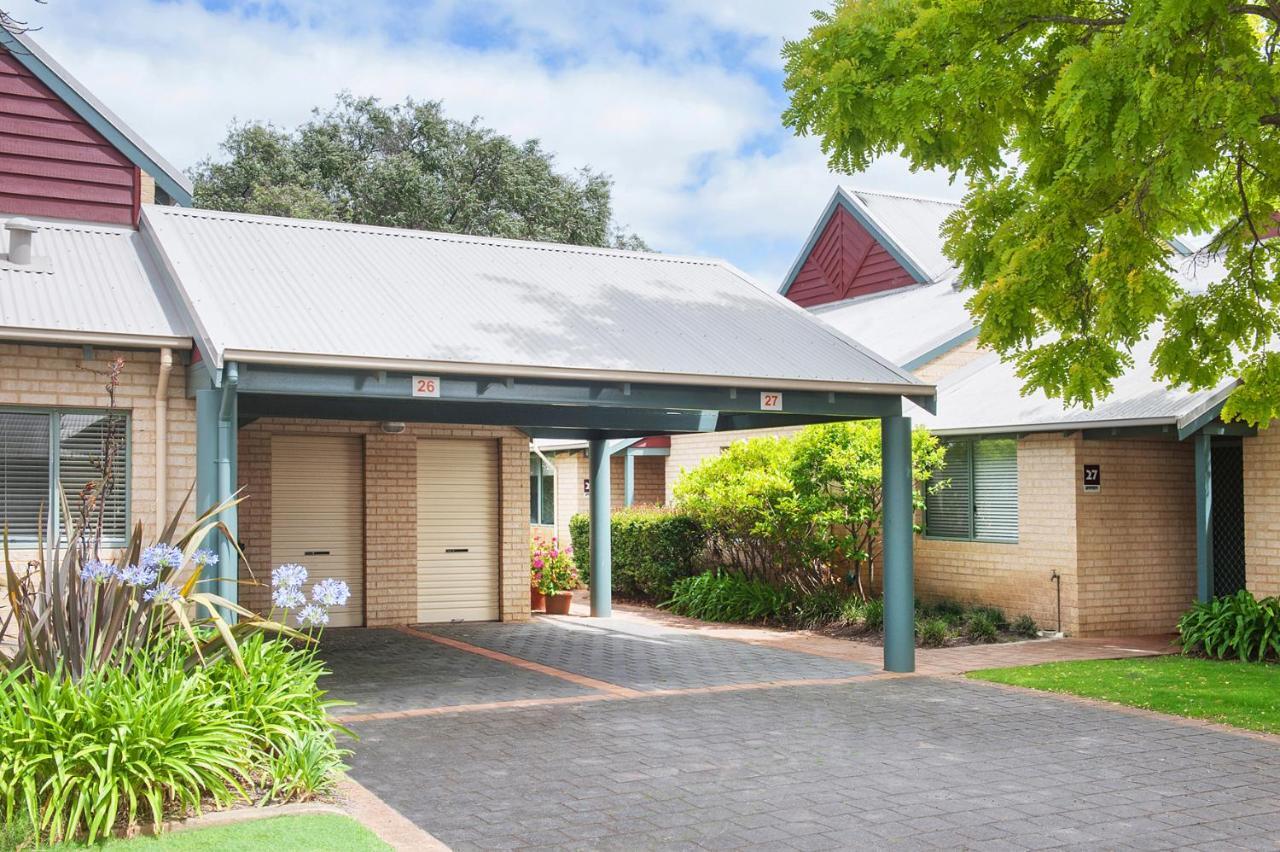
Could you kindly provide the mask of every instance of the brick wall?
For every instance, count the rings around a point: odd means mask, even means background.
[[[1247,586],[1256,596],[1280,595],[1280,425],[1273,423],[1268,429],[1260,430],[1257,436],[1244,438],[1244,489],[1246,576]]]
[[[584,492],[583,483],[591,475],[586,453],[583,449],[549,455],[556,469],[556,523],[554,528],[539,526],[534,528],[534,534],[545,537],[554,534],[566,542],[570,540],[569,523],[574,514],[590,513],[589,495]],[[634,460],[634,505],[653,505],[665,502],[666,456],[636,456]],[[625,502],[624,458],[618,453],[611,458],[610,475],[611,507],[615,509],[623,507]]]
[[[1079,441],[1072,485],[1075,500],[1078,567],[1079,635],[1132,635],[1173,632],[1178,618],[1195,599],[1196,554],[1194,472],[1194,448],[1190,442],[1129,440]],[[1083,464],[1101,465],[1101,490],[1095,493],[1084,493],[1080,479]]]
[[[1018,442],[1019,532],[1017,544],[939,540],[916,536],[915,573],[917,594],[924,600],[948,599],[1000,606],[1011,617],[1029,613],[1044,629],[1056,628],[1056,590],[1050,578],[1055,569],[1061,576],[1063,630],[1077,631],[1075,507],[1073,489],[1078,439],[1054,433],[1027,437]]]
[[[491,439],[499,442],[500,546],[499,584],[501,617],[505,622],[529,618],[529,467],[527,435],[514,429],[482,426],[411,424],[399,435],[384,434],[377,423],[270,418],[257,421],[239,430],[239,483],[248,495],[240,510],[240,535],[245,545],[245,554],[259,579],[270,575],[270,441],[274,434],[300,434],[361,435],[364,439],[365,517],[366,625],[375,626],[411,623],[417,619],[417,439],[429,437]],[[250,609],[269,609],[266,587],[244,585],[240,597]],[[242,564],[241,581],[250,579]]]
[[[916,370],[914,375],[922,381],[929,384],[935,384],[947,375],[970,364],[989,353],[979,347],[976,339],[972,339],[939,356]]]
[[[0,343],[0,406],[45,410],[53,408],[106,409],[105,379],[93,371],[104,372],[115,357],[123,357],[126,362],[117,393],[117,407],[129,414],[130,463],[129,475],[130,527],[141,521],[148,544],[178,507],[195,481],[195,431],[194,400],[185,396],[186,353],[175,352],[167,395],[168,415],[166,426],[168,444],[167,503],[162,521],[156,523],[155,394],[159,368],[159,352],[94,349],[88,361],[81,347],[59,347],[30,344]],[[34,556],[29,551],[11,551],[16,565]],[[189,524],[195,518],[191,503],[183,519]]]

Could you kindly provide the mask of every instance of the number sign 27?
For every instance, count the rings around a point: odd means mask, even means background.
[[[439,377],[415,376],[412,379],[412,395],[415,397],[423,397],[436,398],[440,397],[440,381]]]
[[[782,394],[779,392],[761,392],[760,397],[760,409],[767,411],[779,411],[783,410]]]

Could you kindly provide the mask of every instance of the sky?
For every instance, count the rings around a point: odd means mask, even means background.
[[[613,176],[616,220],[665,253],[723,256],[771,288],[784,276],[837,183],[957,199],[962,191],[943,175],[911,172],[897,157],[884,158],[863,174],[842,177],[829,171],[816,139],[795,137],[780,121],[786,105],[780,48],[812,25],[811,10],[827,0],[218,0],[0,0],[3,8],[41,28],[32,36],[169,160],[183,169],[213,154],[232,120],[260,120],[292,128],[344,90],[388,100],[442,100],[452,118],[481,117],[483,123],[517,139],[539,138],[564,170],[587,166]]]

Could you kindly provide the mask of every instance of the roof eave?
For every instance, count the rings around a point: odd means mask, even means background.
[[[191,337],[126,333],[104,331],[53,329],[10,326],[0,326],[0,340],[54,344],[99,346],[138,349],[157,349],[161,348],[190,349],[193,344]]]

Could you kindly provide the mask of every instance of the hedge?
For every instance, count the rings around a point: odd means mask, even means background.
[[[623,598],[658,603],[668,600],[675,582],[682,578],[696,575],[703,570],[702,557],[708,536],[701,525],[688,515],[675,510],[655,507],[634,507],[613,511],[611,524],[612,588],[614,594]],[[588,515],[578,514],[570,520],[570,530],[575,560],[584,582],[589,578],[590,551]]]

